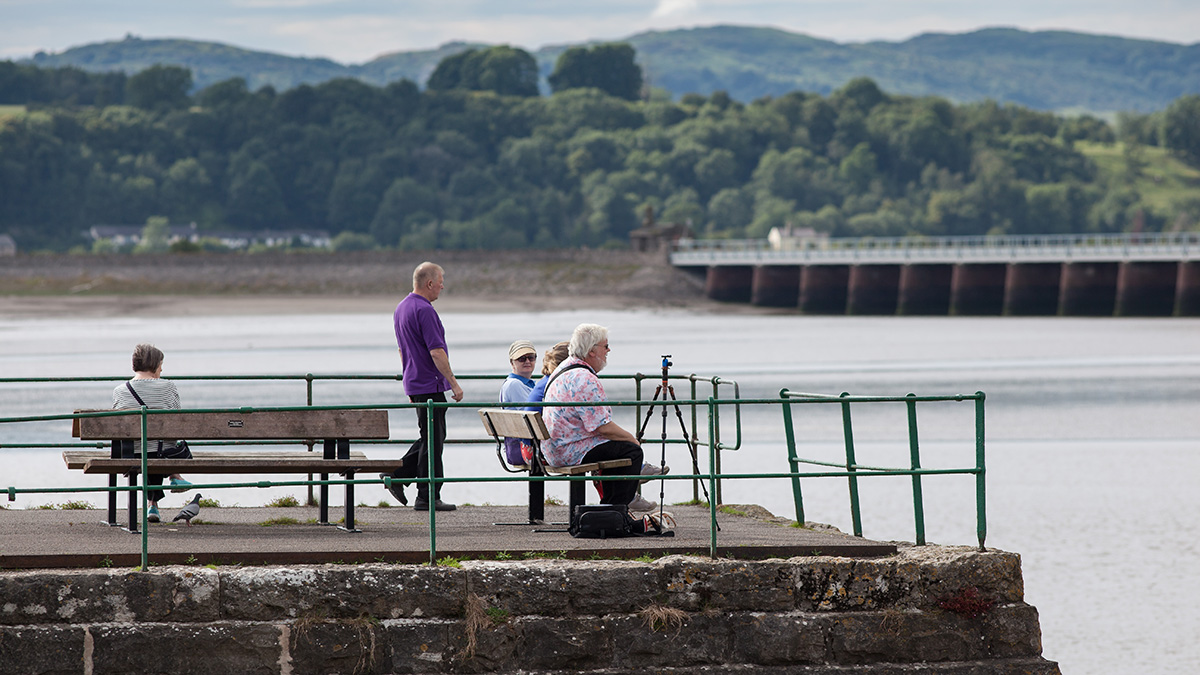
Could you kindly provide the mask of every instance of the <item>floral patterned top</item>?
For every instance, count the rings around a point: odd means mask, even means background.
[[[577,465],[590,450],[608,440],[595,430],[613,420],[610,406],[546,407],[542,410],[550,437],[542,446],[543,453],[551,466],[566,466]],[[555,378],[546,388],[545,402],[605,402],[607,398],[600,379],[584,361],[575,357],[570,357],[556,368],[557,373],[575,364],[581,364],[585,367],[571,369]]]

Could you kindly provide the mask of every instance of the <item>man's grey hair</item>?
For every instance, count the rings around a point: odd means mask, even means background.
[[[570,356],[581,359],[585,358],[593,348],[608,337],[608,329],[602,325],[584,323],[575,328],[571,337],[568,350]]]
[[[436,278],[438,274],[444,274],[444,270],[438,265],[434,263],[426,261],[416,267],[413,274],[413,289],[416,291],[423,288],[427,282]]]

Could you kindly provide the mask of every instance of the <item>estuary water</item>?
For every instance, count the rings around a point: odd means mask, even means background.
[[[1022,554],[1027,601],[1039,608],[1045,657],[1060,662],[1064,673],[1193,673],[1200,662],[1200,592],[1194,580],[1200,567],[1200,492],[1195,486],[1200,472],[1200,319],[888,318],[811,317],[639,310],[534,312],[525,314],[443,313],[455,371],[500,376],[507,372],[507,344],[526,337],[543,350],[586,320],[611,329],[608,373],[648,373],[652,392],[662,355],[671,354],[674,374],[717,376],[738,382],[742,398],[775,397],[780,389],[833,394],[986,394],[988,546]],[[164,375],[395,373],[398,367],[390,316],[385,313],[102,319],[0,319],[0,377],[126,376],[133,344],[152,341],[166,352]],[[972,403],[936,403],[917,408],[924,467],[966,467],[974,463],[974,423]],[[974,480],[967,476],[925,478],[926,537],[930,543],[975,545]],[[114,381],[84,383],[0,384],[0,417],[63,413],[75,408],[108,407]],[[911,480],[878,478],[861,480],[863,536],[884,540],[914,540]],[[903,404],[854,407],[856,446],[860,463],[900,466],[908,462],[908,438]],[[724,472],[787,471],[779,407],[742,409],[742,447],[723,456]],[[184,406],[301,405],[306,401],[303,382],[182,382]],[[0,488],[95,484],[63,467],[59,450],[0,449]],[[801,456],[836,462],[842,454],[841,413],[834,405],[794,405]],[[805,480],[805,517],[852,531],[845,480]],[[315,383],[316,404],[404,402],[398,381],[360,381]],[[722,485],[725,503],[759,503],[779,515],[795,517],[786,480],[730,480]],[[447,450],[448,476],[499,476],[491,446],[466,444]],[[458,503],[525,503],[521,485],[451,484],[443,496]],[[70,441],[69,422],[0,424],[0,444]],[[223,505],[257,505],[297,489],[225,490],[216,495]],[[691,499],[690,483],[647,484],[647,497],[669,503]],[[683,446],[647,443],[647,452],[656,462],[662,452],[678,474],[688,469]],[[451,436],[482,437],[473,409],[451,413]],[[467,400],[494,401],[498,379],[466,380]],[[393,438],[410,438],[416,431],[411,411],[392,411]],[[64,495],[21,495],[11,509],[64,501]],[[733,410],[722,410],[722,439],[734,441]],[[369,503],[388,497],[384,491],[367,488],[359,496]],[[663,424],[655,414],[646,437],[660,439]],[[617,421],[635,427],[633,409],[621,409]],[[610,396],[630,399],[632,390],[612,384]],[[385,456],[402,448],[366,447],[369,455]],[[666,435],[679,439],[678,422],[670,415]],[[678,398],[689,397],[686,385],[676,383]]]

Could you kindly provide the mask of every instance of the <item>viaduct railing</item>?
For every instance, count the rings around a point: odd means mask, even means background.
[[[949,263],[960,262],[985,263],[1172,261],[1192,260],[1200,257],[1200,232],[1126,234],[911,237],[811,238],[783,239],[776,248],[766,239],[740,240],[709,240],[687,239],[678,241],[671,252],[671,263],[677,266],[740,265],[837,265],[842,264]]]

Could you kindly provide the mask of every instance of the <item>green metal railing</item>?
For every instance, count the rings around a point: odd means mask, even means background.
[[[660,477],[664,480],[704,481],[708,484],[710,521],[710,555],[717,557],[717,508],[720,502],[720,482],[724,480],[788,478],[791,482],[797,523],[805,523],[801,479],[844,478],[848,480],[854,535],[863,536],[858,481],[869,476],[911,476],[917,545],[925,544],[922,476],[962,474],[975,475],[977,534],[981,550],[986,537],[984,446],[984,394],[939,396],[863,396],[812,394],[781,390],[778,398],[741,399],[735,381],[687,376],[693,398],[669,401],[691,411],[692,451],[705,446],[708,451],[708,469]],[[424,409],[430,429],[435,408],[479,408],[496,402],[438,402],[313,406],[312,383],[318,380],[396,380],[397,376],[307,376],[184,376],[172,380],[273,380],[300,379],[307,381],[307,406],[206,408],[175,410],[140,409],[0,418],[0,430],[7,424],[69,420],[82,417],[140,415],[143,447],[146,441],[148,416],[169,413],[245,413],[268,411],[386,409]],[[961,468],[931,469],[921,468],[916,413],[918,403],[974,401],[975,428],[975,466]],[[909,466],[892,468],[861,465],[856,462],[851,405],[903,403],[907,407],[909,454]],[[741,410],[743,406],[780,406],[789,472],[722,473],[720,453],[743,448]],[[841,406],[845,456],[842,463],[800,458],[791,408],[799,404],[835,404]],[[146,514],[150,487],[144,484],[134,486],[7,488],[9,502],[19,494],[52,493],[98,493],[140,491],[142,500],[142,567],[149,565]],[[311,480],[195,483],[197,489],[286,487],[333,485],[390,485],[392,478]],[[436,484],[466,482],[470,483],[595,480],[590,476],[539,476],[517,475],[436,478],[431,461],[429,476],[405,481]],[[649,401],[642,397],[641,381],[662,378],[634,375],[637,399],[609,402],[610,407],[633,407],[638,420]],[[78,443],[0,444],[0,448],[104,448],[106,443]],[[731,444],[720,441],[721,409],[735,410],[735,440]],[[0,384],[15,382],[32,383],[98,381],[119,381],[126,378],[5,378]],[[437,513],[429,510],[429,562],[437,562]],[[696,398],[700,383],[711,383],[714,395],[703,399]],[[493,443],[491,438],[447,439],[447,443]],[[720,398],[722,384],[734,387],[735,398]],[[800,471],[801,464],[834,468],[839,470]],[[696,435],[701,410],[705,419],[704,436]],[[211,443],[269,445],[268,441],[217,442]],[[592,404],[543,403],[536,406],[587,406]],[[459,379],[499,379],[504,376],[465,376]],[[662,443],[684,443],[683,439],[670,439],[663,437]],[[146,454],[142,453],[142,476],[146,475]],[[615,477],[611,479],[640,480],[640,476]],[[410,440],[388,440],[381,443],[406,443]]]

